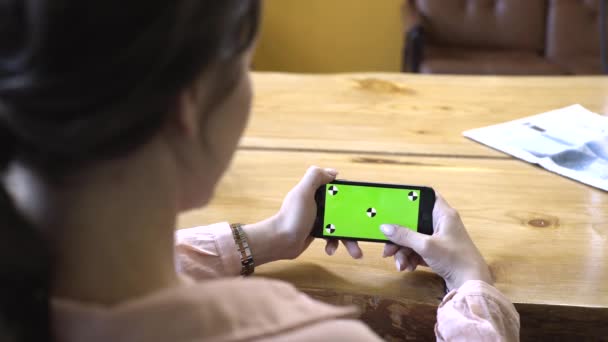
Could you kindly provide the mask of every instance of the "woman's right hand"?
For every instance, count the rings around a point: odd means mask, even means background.
[[[469,236],[457,211],[448,205],[441,196],[437,194],[433,212],[433,234],[430,236],[419,233],[409,229],[390,224],[381,224],[381,230],[393,244],[386,244],[383,255],[385,257],[394,256],[398,271],[408,270],[413,272],[417,266],[428,266],[445,280],[449,290],[456,289],[469,280],[481,280],[493,286],[493,280],[487,264]]]

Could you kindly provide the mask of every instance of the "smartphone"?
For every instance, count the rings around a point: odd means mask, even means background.
[[[312,235],[319,238],[342,239],[377,242],[387,242],[388,240],[380,230],[380,225],[386,223],[399,225],[421,233],[431,235],[433,231],[432,213],[435,201],[435,193],[432,188],[419,186],[357,182],[341,180],[337,180],[318,188],[315,194],[315,198],[317,205],[317,215],[313,229]]]

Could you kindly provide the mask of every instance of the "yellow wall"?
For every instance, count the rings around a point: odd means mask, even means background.
[[[403,40],[400,7],[403,0],[265,0],[264,11],[260,38],[258,42],[256,55],[254,59],[254,70],[325,73],[330,72],[371,71],[399,71],[402,45]]]

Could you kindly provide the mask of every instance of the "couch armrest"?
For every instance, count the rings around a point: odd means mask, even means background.
[[[422,26],[414,27],[406,34],[403,55],[402,72],[411,72],[418,73],[420,69],[420,65],[422,61],[424,48],[424,30]]]
[[[404,31],[403,32],[407,33],[413,28],[422,25],[422,17],[415,4],[415,0],[404,0],[401,6],[401,14]]]
[[[424,28],[422,24],[422,19],[415,5],[415,0],[405,0],[402,6],[401,10],[404,27],[404,42],[402,56],[402,72],[419,72],[421,61],[422,63],[424,44]]]

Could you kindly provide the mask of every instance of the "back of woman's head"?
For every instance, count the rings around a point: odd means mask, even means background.
[[[240,69],[235,65],[245,50],[251,45],[257,26],[259,3],[255,0],[156,0],[134,1],[100,0],[0,0],[0,169],[5,170],[11,161],[19,159],[55,178],[94,162],[123,156],[152,138],[165,123],[175,105],[177,96],[212,65],[217,72],[216,88],[211,91],[217,99],[228,95],[240,77]],[[49,314],[50,276],[52,272],[52,256],[43,237],[20,216],[3,187],[0,191],[0,341],[43,340],[50,339]]]

